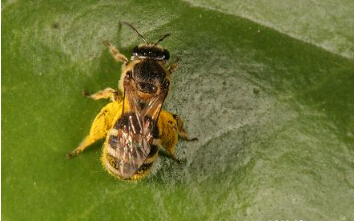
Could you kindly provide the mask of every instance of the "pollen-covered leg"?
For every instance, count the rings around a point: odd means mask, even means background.
[[[161,146],[165,149],[172,159],[180,163],[180,161],[178,157],[174,154],[175,147],[178,141],[178,135],[180,135],[182,139],[186,140],[187,141],[194,141],[198,139],[196,138],[189,138],[186,131],[183,126],[183,122],[181,118],[179,116],[175,115],[172,114],[164,110],[162,110],[159,117],[158,122],[158,126],[160,133]]]
[[[69,159],[76,155],[80,153],[96,141],[97,140],[93,137],[89,135],[84,138],[84,139],[76,149],[70,153],[67,154],[67,158],[69,158]]]
[[[180,116],[176,115],[173,115],[173,116],[177,123],[177,126],[180,137],[184,140],[189,141],[195,141],[199,139],[197,138],[189,138],[186,131],[184,127],[184,123]]]
[[[112,55],[118,63],[119,62],[124,62],[125,64],[129,63],[128,59],[122,54],[111,44],[109,40],[106,40],[105,42],[104,40],[104,44],[109,48]]]
[[[174,152],[178,139],[178,131],[177,122],[171,113],[168,112],[164,110],[162,110],[159,117],[158,122],[158,126],[160,133],[160,146],[162,146],[170,156],[172,159],[179,163],[180,163],[180,161]]]
[[[118,118],[121,112],[122,107],[122,103],[115,102],[111,102],[104,107],[102,109],[98,115],[97,115],[92,124],[89,135],[84,138],[84,139],[76,149],[67,155],[68,158],[71,158],[76,155],[80,153],[92,144],[99,140],[105,138],[109,129],[112,128],[113,123],[116,118]]]
[[[115,101],[120,102],[123,98],[121,92],[118,92],[118,91],[108,87],[103,90],[101,90],[93,94],[90,94],[86,92],[83,92],[83,95],[90,98],[94,100],[105,99],[110,99],[111,101]]]

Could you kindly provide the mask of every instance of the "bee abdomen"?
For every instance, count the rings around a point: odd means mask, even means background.
[[[121,173],[120,172],[120,167],[125,165],[129,163],[130,162],[125,162],[113,155],[112,155],[108,149],[109,148],[107,144],[106,144],[102,158],[102,162],[104,167],[106,168],[109,173],[119,179],[132,180],[138,180],[144,178],[148,173],[156,159],[158,154],[158,147],[155,145],[151,145],[151,149],[149,153],[144,162],[132,176],[128,177],[123,177]]]

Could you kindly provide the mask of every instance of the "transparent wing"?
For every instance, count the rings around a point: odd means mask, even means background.
[[[119,174],[124,178],[129,178],[137,171],[144,162],[149,154],[154,137],[155,128],[160,111],[164,100],[167,94],[167,90],[161,90],[159,94],[142,97],[141,96],[140,92],[132,88],[132,79],[124,81],[124,95],[122,116],[114,127],[116,136],[112,136],[109,140],[111,151],[117,161],[116,163],[119,168]]]

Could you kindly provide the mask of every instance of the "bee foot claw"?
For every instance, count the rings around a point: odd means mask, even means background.
[[[73,152],[71,153],[66,154],[66,158],[70,160],[71,159],[78,154]]]
[[[82,96],[87,97],[91,96],[90,95],[87,91],[82,91]]]
[[[190,141],[198,141],[198,138],[188,138],[185,140],[189,142]]]
[[[110,47],[111,45],[110,41],[107,39],[103,41],[103,43],[105,46]]]

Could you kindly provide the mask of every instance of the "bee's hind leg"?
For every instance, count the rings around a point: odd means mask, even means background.
[[[106,137],[107,133],[112,126],[113,125],[113,121],[116,116],[120,111],[122,107],[121,108],[121,103],[115,102],[111,102],[104,107],[103,107],[99,114],[97,115],[92,124],[91,127],[89,135],[86,136],[76,149],[72,151],[73,152],[67,154],[67,158],[71,158],[76,155],[80,153],[97,141],[101,140]]]
[[[181,159],[180,159],[173,153],[169,153],[169,155],[171,158],[171,159],[175,161],[179,164],[182,162]]]
[[[84,138],[84,139],[79,145],[76,149],[66,155],[68,159],[70,159],[76,155],[77,155],[83,151],[97,140],[99,139],[95,139],[95,137],[89,135]]]
[[[155,141],[159,141],[159,143],[158,144],[162,146],[172,160],[176,161],[177,163],[181,163],[181,161],[175,154],[175,148],[178,141],[178,134],[179,134],[181,138],[188,141],[193,141],[198,139],[196,138],[191,138],[193,139],[188,138],[187,133],[183,126],[183,122],[181,118],[178,116],[170,113],[164,110],[162,110],[159,117],[158,124],[158,128],[159,128],[161,132],[160,139]]]
[[[177,127],[178,129],[179,135],[183,140],[188,141],[196,141],[199,139],[197,138],[190,138],[188,137],[186,129],[184,127],[184,123],[180,116],[176,115],[173,115],[173,116],[177,123]]]

